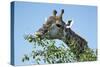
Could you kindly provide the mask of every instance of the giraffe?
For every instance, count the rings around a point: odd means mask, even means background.
[[[57,11],[55,10],[53,11],[53,15],[48,18],[45,24],[43,24],[43,26],[34,34],[37,36],[41,38],[42,39],[46,37],[47,34],[49,36],[46,38],[51,39],[57,39],[61,40],[69,47],[72,52],[76,55],[77,61],[79,61],[79,55],[85,52],[83,51],[88,48],[87,41],[83,38],[81,37],[77,34],[69,27],[67,26],[71,26],[70,25],[72,21],[73,20],[69,20],[67,24],[63,21],[64,8],[63,10],[62,8],[60,15],[57,16],[56,13],[57,15]]]

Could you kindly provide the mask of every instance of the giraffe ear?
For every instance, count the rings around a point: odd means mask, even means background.
[[[73,20],[68,20],[66,24],[66,28],[71,28],[72,24],[73,24]]]

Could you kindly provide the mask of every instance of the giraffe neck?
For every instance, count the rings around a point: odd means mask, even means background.
[[[71,50],[76,56],[80,56],[78,55],[81,54],[87,47],[88,49],[87,41],[78,35],[69,28],[67,29],[65,29],[65,33],[67,34],[64,35],[64,39],[63,40]]]

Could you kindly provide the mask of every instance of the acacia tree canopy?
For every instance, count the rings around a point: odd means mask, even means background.
[[[23,62],[27,61],[25,60],[29,61],[31,57],[33,59],[34,59],[37,64],[41,64],[41,62],[44,63],[52,64],[57,63],[64,63],[73,62],[77,62],[76,55],[71,52],[70,48],[67,47],[63,44],[62,43],[59,45],[62,45],[58,47],[57,45],[56,47],[56,40],[50,40],[46,39],[46,38],[41,40],[39,37],[33,38],[32,35],[27,35],[29,36],[25,36],[25,39],[31,43],[32,43],[33,47],[31,54],[32,55],[27,54],[26,56],[26,53],[22,59]],[[97,55],[96,52],[89,48],[90,49],[86,49],[83,54],[80,54],[79,56],[79,60],[80,62],[85,61],[95,61],[97,59]],[[36,49],[36,47],[42,48],[40,49]]]

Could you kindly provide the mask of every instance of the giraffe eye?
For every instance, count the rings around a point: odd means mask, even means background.
[[[56,24],[57,27],[61,27],[61,25],[60,24]]]

